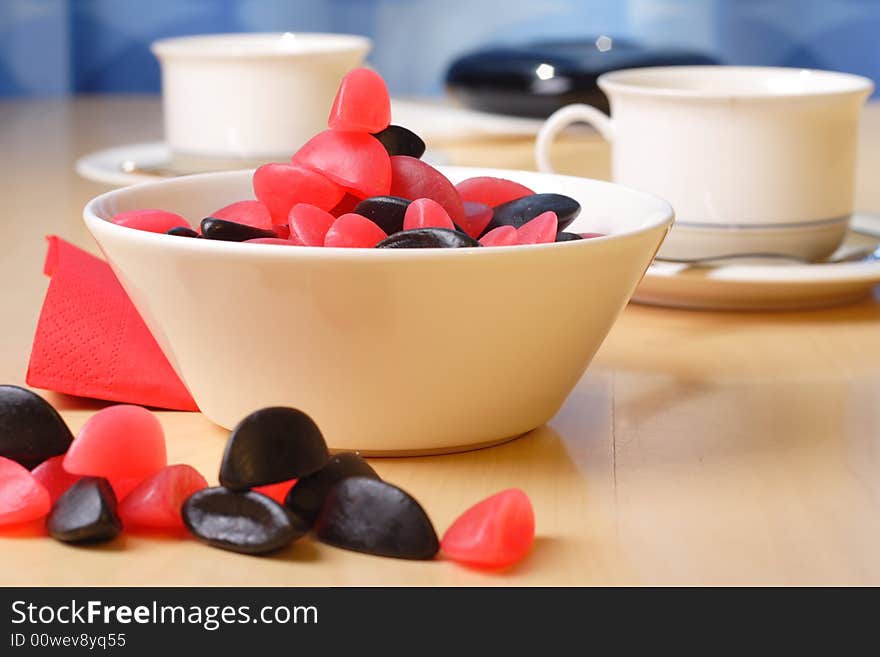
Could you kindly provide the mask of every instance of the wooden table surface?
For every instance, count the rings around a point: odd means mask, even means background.
[[[483,574],[442,560],[426,563],[377,558],[334,549],[306,538],[272,558],[252,558],[208,548],[194,541],[129,534],[103,547],[73,547],[27,534],[0,537],[0,584],[121,585],[547,585],[602,584],[880,584],[880,304],[876,297],[856,305],[819,311],[744,314],[672,310],[630,305],[611,332],[582,381],[551,423],[503,446],[457,455],[371,461],[382,477],[412,492],[423,504],[440,532],[469,504],[501,489],[517,485],[529,493],[536,509],[538,538],[531,556],[506,574]],[[155,98],[97,98],[0,102],[0,242],[1,382],[23,384],[30,344],[47,281],[41,274],[45,235],[53,233],[97,252],[79,217],[84,202],[107,188],[79,179],[73,171],[75,158],[94,149],[161,138],[160,109]],[[191,463],[214,481],[226,433],[198,414],[159,412],[167,434],[170,461]],[[521,139],[430,145],[449,154],[454,164],[532,168],[531,143]],[[863,124],[857,208],[880,212],[880,104],[867,109]],[[609,149],[596,136],[582,135],[565,139],[556,150],[560,170],[606,178]],[[103,403],[46,393],[75,431]]]

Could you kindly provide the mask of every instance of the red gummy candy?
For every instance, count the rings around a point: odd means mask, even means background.
[[[314,169],[352,193],[363,198],[388,195],[392,176],[389,156],[383,145],[368,133],[348,131],[327,130],[317,134],[302,146],[292,159],[294,163]],[[329,207],[312,201],[307,198],[298,199],[299,202],[308,202],[328,210],[338,203],[342,197],[341,193]]]
[[[475,177],[464,180],[455,186],[463,200],[482,203],[493,208],[504,203],[520,198],[535,194],[532,190],[516,182],[496,177]]]
[[[469,235],[475,239],[479,238],[493,217],[493,209],[489,206],[482,203],[470,201],[463,201],[465,216],[460,226]]]
[[[273,225],[272,218],[269,211],[265,205],[258,201],[248,200],[233,203],[218,210],[208,216],[234,222],[265,230],[273,230]]]
[[[304,204],[297,204],[290,210],[289,217],[290,239],[298,244],[306,246],[323,246],[326,234],[336,219],[332,214],[312,205]]]
[[[557,215],[552,211],[547,211],[535,217],[517,229],[517,233],[519,244],[537,244],[554,242],[556,238],[558,226],[558,222]]]
[[[589,239],[599,237],[603,237],[606,235],[602,233],[580,233],[580,236],[585,239]]]
[[[145,479],[144,477],[124,478],[115,477],[108,480],[118,502],[120,502]]]
[[[288,214],[292,206],[297,203],[309,203],[324,209],[331,209],[341,200],[344,190],[312,167],[299,166],[295,164],[271,163],[259,167],[255,172],[253,178],[253,186],[256,197],[269,210],[273,224],[286,224]]]
[[[46,489],[28,470],[18,463],[0,456],[0,526],[28,522],[45,516],[51,508],[51,502],[49,493]]]
[[[420,198],[409,204],[405,212],[403,227],[404,230],[433,227],[444,228],[454,230],[455,226],[445,209],[437,202],[428,198]]]
[[[488,232],[483,237],[479,239],[480,244],[487,247],[492,246],[507,246],[519,244],[517,230],[514,226],[504,225],[495,228]]]
[[[270,238],[256,238],[244,241],[247,243],[262,244],[271,244],[291,246],[295,246],[298,244],[295,242],[287,239],[275,238],[268,237]]]
[[[43,462],[31,471],[34,478],[45,487],[49,494],[52,504],[71,486],[82,477],[80,475],[68,473],[63,467],[64,455],[59,455],[50,458]]]
[[[286,240],[289,239],[290,233],[288,225],[284,224],[279,224],[273,226],[272,230],[274,230],[278,238]]]
[[[534,541],[535,523],[533,508],[526,494],[518,489],[507,489],[488,498],[471,507],[455,520],[442,537],[441,548],[450,559],[472,566],[487,568],[500,568],[512,565],[527,555]]]
[[[456,189],[446,177],[434,168],[421,160],[408,156],[395,156],[390,158],[392,175],[390,195],[413,200],[421,198],[429,198],[440,204],[455,223],[460,225],[464,222],[465,214],[463,203]]]
[[[345,214],[353,212],[362,199],[354,194],[346,193],[342,199],[335,207],[330,210],[330,212],[335,218]]]
[[[273,499],[279,503],[284,504],[287,494],[296,483],[298,479],[292,479],[292,480],[253,488],[254,491],[262,494]]]
[[[391,106],[389,93],[385,83],[380,75],[368,68],[356,68],[349,72],[341,82],[329,116],[328,125],[332,130],[359,131],[369,133],[378,133],[389,126],[391,118]]]
[[[387,236],[384,231],[373,222],[365,217],[354,213],[348,213],[336,219],[326,234],[324,247],[372,248]]]
[[[208,487],[208,483],[200,473],[189,465],[178,464],[167,466],[144,480],[125,497],[118,507],[118,512],[124,526],[143,527],[163,529],[183,528],[181,508],[185,500],[195,492]]]
[[[188,221],[178,214],[156,209],[142,209],[115,214],[112,221],[116,224],[144,231],[158,233],[165,233],[172,228],[179,227],[191,227]]]
[[[72,473],[105,477],[112,480],[133,479],[149,476],[166,466],[166,453],[163,429],[156,417],[143,407],[130,405],[115,405],[103,409],[90,418],[77,434],[66,455],[63,465],[65,470]]]

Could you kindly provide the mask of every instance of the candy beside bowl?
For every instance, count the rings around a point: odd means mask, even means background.
[[[119,212],[156,206],[189,217],[207,216],[214,208],[250,196],[252,171],[212,173],[132,186],[101,195],[85,206],[85,221],[141,315],[207,418],[228,428],[248,413],[263,406],[286,405],[304,409],[322,426],[331,449],[357,449],[366,454],[400,454],[456,451],[505,441],[543,424],[559,410],[634,290],[672,222],[672,207],[656,197],[605,182],[539,173],[449,167],[442,170],[453,182],[476,176],[507,177],[540,192],[564,193],[580,202],[585,209],[568,230],[606,233],[606,237],[569,242],[479,249],[353,249],[281,246],[192,239],[133,230],[108,221]]]

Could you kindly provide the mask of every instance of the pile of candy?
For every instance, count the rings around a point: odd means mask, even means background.
[[[433,559],[441,549],[448,559],[479,568],[504,568],[527,556],[534,539],[534,515],[530,501],[522,491],[508,488],[468,509],[448,529],[440,542],[428,515],[410,494],[384,480],[355,452],[330,455],[320,430],[306,413],[287,407],[263,408],[248,415],[232,430],[219,468],[219,486],[211,487],[200,473],[187,464],[167,465],[164,432],[155,415],[140,406],[116,405],[100,410],[86,422],[75,438],[53,407],[41,397],[19,386],[0,386],[0,529],[43,519],[49,535],[62,542],[92,543],[114,539],[125,527],[167,531],[184,529],[211,546],[247,554],[264,554],[279,550],[311,531],[323,543],[359,552],[406,559]]]
[[[538,193],[516,182],[494,177],[474,177],[453,185],[441,172],[419,159],[426,149],[421,137],[406,128],[392,124],[389,93],[380,75],[361,67],[348,73],[341,83],[328,120],[329,129],[314,136],[293,155],[290,163],[269,163],[258,168],[253,175],[254,200],[242,200],[215,211],[195,228],[182,216],[161,210],[147,209],[119,213],[112,218],[115,223],[137,229],[186,237],[265,244],[362,248],[449,248],[522,245],[577,240],[601,235],[563,232],[581,211],[578,203],[564,194]]]

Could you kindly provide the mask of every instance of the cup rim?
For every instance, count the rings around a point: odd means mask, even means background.
[[[160,60],[170,58],[207,59],[299,58],[367,51],[371,48],[372,42],[368,37],[353,34],[313,32],[246,32],[236,33],[201,34],[161,39],[153,42],[150,47],[152,53]]]
[[[661,98],[699,100],[722,100],[739,99],[781,101],[796,99],[830,97],[854,94],[870,95],[874,88],[874,82],[868,78],[860,75],[827,70],[787,67],[704,65],[690,66],[644,67],[618,70],[601,75],[598,79],[598,85],[605,93]],[[765,82],[763,89],[757,85],[752,89],[732,89],[719,85],[709,88],[697,88],[677,87],[670,84],[650,84],[645,81],[653,78],[668,79],[676,75],[685,78],[712,75],[717,79],[719,73],[728,77],[753,78],[756,82],[762,78]],[[765,83],[773,78],[780,82],[777,86]]]

